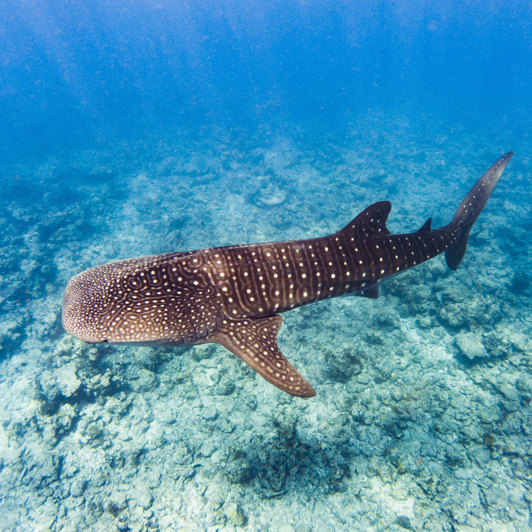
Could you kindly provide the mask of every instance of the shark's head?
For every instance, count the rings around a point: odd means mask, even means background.
[[[171,305],[172,301],[163,295],[160,290],[153,286],[154,280],[149,274],[150,270],[144,271],[144,262],[134,260],[111,263],[89,269],[73,277],[68,284],[64,296],[62,316],[63,327],[67,332],[88,343],[158,343],[165,342],[178,343],[182,341],[178,328],[173,327],[176,308]]]
[[[208,280],[178,261],[168,262],[156,257],[144,257],[97,266],[81,273],[70,280],[65,291],[62,318],[63,327],[69,333],[88,343],[145,343],[192,344],[203,340],[215,331],[221,319],[221,305],[215,299]]]
[[[64,296],[62,319],[64,329],[69,333],[88,343],[117,342],[126,341],[119,325],[121,305],[117,303],[118,290],[116,288],[116,280],[107,274],[103,268],[97,267],[81,273],[71,279],[67,286]]]

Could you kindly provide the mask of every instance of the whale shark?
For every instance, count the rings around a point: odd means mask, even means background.
[[[369,206],[338,232],[321,238],[220,247],[134,258],[92,267],[69,280],[64,296],[62,321],[65,331],[88,343],[139,343],[196,345],[210,342],[220,344],[250,366],[268,381],[285,392],[299,397],[313,397],[316,391],[284,356],[276,339],[282,323],[281,313],[316,301],[347,294],[377,299],[381,281],[444,253],[447,266],[456,271],[465,254],[469,233],[513,154],[509,152],[503,156],[479,179],[460,204],[449,224],[432,230],[432,219],[428,219],[418,231],[406,234],[390,234],[385,224],[392,206],[389,201],[381,201]]]

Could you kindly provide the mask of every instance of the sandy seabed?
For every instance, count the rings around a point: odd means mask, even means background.
[[[532,141],[516,133],[496,136],[441,124],[421,127],[399,117],[376,115],[329,135],[294,127],[264,127],[257,131],[209,129],[107,144],[38,161],[22,161],[3,170],[6,193],[0,198],[0,528],[7,530],[260,530],[291,531],[386,530],[523,531],[531,528],[531,301],[532,283],[530,254]],[[387,225],[392,233],[415,231],[432,215],[435,227],[446,224],[468,189],[501,154],[511,149],[517,152],[472,231],[467,255],[457,272],[449,271],[441,257],[383,283],[380,300],[343,297],[286,312],[278,343],[286,356],[317,390],[317,397],[307,401],[281,393],[220,346],[178,347],[90,346],[64,334],[60,321],[62,292],[69,278],[90,266],[128,257],[222,245],[313,237],[334,232],[374,201],[388,199],[394,205]]]

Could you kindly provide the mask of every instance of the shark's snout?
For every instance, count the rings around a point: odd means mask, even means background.
[[[68,284],[65,292],[63,300],[62,319],[63,326],[67,332],[71,332],[72,327],[76,320],[77,311],[76,310],[78,307],[80,298],[73,279]]]
[[[125,343],[140,342],[144,343],[159,342],[182,343],[190,338],[197,340],[199,332],[211,330],[207,327],[195,327],[185,318],[185,308],[188,316],[193,310],[190,304],[184,308],[180,308],[179,303],[184,290],[181,286],[170,287],[167,272],[160,279],[155,277],[156,269],[155,264],[143,264],[149,260],[141,258],[128,261],[121,261],[91,268],[79,274],[70,280],[65,291],[62,316],[62,325],[67,332],[88,343]],[[205,313],[204,307],[200,307],[199,312]]]
[[[68,283],[64,296],[62,314],[62,325],[67,332],[88,343],[103,342],[107,340],[99,334],[97,324],[97,318],[93,312],[98,302],[98,292],[94,290],[94,286],[87,282],[87,271],[75,277]]]

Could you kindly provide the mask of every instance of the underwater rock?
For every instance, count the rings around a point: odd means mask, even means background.
[[[182,441],[176,444],[172,449],[172,455],[173,461],[177,464],[184,465],[192,463],[193,459],[193,455],[186,442]]]
[[[247,518],[243,511],[237,503],[233,502],[229,502],[224,505],[224,512],[230,522],[235,526],[244,526],[247,521]]]
[[[235,390],[235,386],[234,382],[232,378],[226,374],[223,374],[220,379],[216,387],[216,390],[219,395],[227,396],[232,394]]]
[[[297,149],[296,149],[287,138],[277,140],[273,146],[264,150],[263,157],[264,165],[276,172],[281,172],[291,166],[297,161],[298,153]]]
[[[380,312],[374,316],[373,320],[376,329],[388,330],[400,327],[400,319],[398,313],[392,310],[388,309],[386,311]]]
[[[409,517],[400,515],[395,519],[394,523],[396,524],[400,527],[406,530],[414,530],[414,528]]]
[[[225,502],[225,497],[227,494],[219,485],[213,484],[209,484],[206,491],[204,496],[207,502],[207,504],[210,510],[213,511],[219,510]]]
[[[201,409],[201,415],[203,419],[207,421],[211,421],[215,420],[218,416],[219,414],[217,409],[214,405],[210,404],[210,405],[203,406]]]
[[[57,381],[58,387],[62,394],[65,398],[69,398],[77,392],[81,386],[81,382],[77,375],[77,365],[73,362],[61,367],[57,371]]]
[[[519,294],[530,294],[530,289],[532,285],[532,275],[530,272],[523,270],[517,270],[513,276],[509,287],[514,293]]]
[[[527,399],[529,402],[532,397],[532,380],[528,376],[524,375],[517,378],[516,383],[516,388],[522,393],[527,395]]]
[[[491,424],[497,422],[501,416],[500,412],[499,405],[495,403],[490,403],[485,405],[479,405],[477,412],[477,416],[482,422]]]
[[[461,303],[467,299],[467,294],[463,287],[457,283],[453,282],[451,284],[447,285],[442,288],[439,292],[439,297],[441,301],[445,304],[450,303]]]
[[[134,383],[134,387],[136,391],[141,392],[146,392],[153,389],[157,385],[157,381],[156,377],[154,373],[148,369],[144,368],[138,368],[137,373],[137,377]]]
[[[58,479],[60,467],[60,461],[56,455],[46,451],[40,447],[34,447],[33,449],[26,458],[27,463],[28,477],[39,484],[44,483],[48,485]]]
[[[7,353],[9,349],[20,341],[23,329],[23,316],[12,313],[0,321],[0,357]]]
[[[257,196],[257,205],[262,206],[271,207],[280,205],[284,202],[286,198],[286,194],[272,184],[268,184],[268,186],[264,189],[260,190]]]
[[[133,501],[140,506],[145,510],[148,510],[152,505],[153,501],[153,497],[148,488],[139,487],[130,493],[130,494]]]
[[[87,481],[83,479],[75,479],[72,483],[70,489],[70,495],[74,497],[81,497],[85,491],[87,485]]]
[[[234,449],[228,458],[225,468],[225,474],[229,481],[234,484],[245,484],[251,481],[255,477],[256,473],[255,469],[254,469],[250,460],[245,452],[239,449]]]
[[[199,361],[212,358],[216,353],[218,346],[215,344],[205,344],[203,345],[199,345],[194,347],[190,352],[192,357],[195,361]]]
[[[455,340],[456,344],[461,355],[472,361],[480,361],[488,359],[489,355],[481,340],[481,336],[479,334],[467,332],[469,333],[462,333],[458,335]]]
[[[147,369],[153,372],[160,366],[164,359],[163,355],[161,354],[160,350],[154,349],[150,347],[140,347],[135,353],[135,363],[139,366]]]
[[[109,497],[106,506],[106,511],[115,517],[125,510],[128,506],[128,502],[124,493],[120,492],[113,492]]]
[[[532,487],[529,488],[528,487],[524,494],[524,498],[527,502],[529,506],[529,511],[532,510]]]
[[[362,353],[358,352],[356,348],[344,344],[339,350],[330,350],[331,356],[327,356],[327,368],[326,370],[329,377],[336,382],[345,383],[353,376],[359,374],[362,370]]]
[[[96,444],[103,434],[102,428],[95,422],[90,422],[86,427],[84,433],[90,443]]]
[[[61,405],[56,415],[56,433],[58,437],[62,436],[70,431],[77,417],[78,413],[75,407],[71,404],[66,403],[66,404]]]
[[[62,357],[70,357],[74,354],[75,350],[75,343],[77,348],[78,347],[82,346],[81,342],[77,341],[73,336],[64,334],[61,338],[55,347],[53,354],[55,358]]]
[[[275,207],[285,202],[286,198],[286,194],[273,183],[270,179],[273,179],[273,176],[269,176],[265,177],[261,177],[257,178],[248,194],[248,202],[262,208],[267,207]]]
[[[521,404],[519,394],[515,384],[509,381],[504,381],[502,382],[496,382],[493,384],[495,388],[502,396],[501,402],[500,403],[502,407],[508,414],[520,411]],[[511,416],[507,416],[503,424],[503,428],[508,432],[510,428],[508,425],[514,417]],[[514,425],[514,429],[509,432],[511,433],[520,432],[520,417],[518,417]]]
[[[467,320],[462,310],[461,304],[447,304],[440,307],[439,317],[444,324],[445,325],[452,329],[457,330],[464,328],[467,324]]]
[[[99,396],[112,394],[120,388],[122,381],[122,376],[111,372],[108,368],[103,374],[99,373],[86,380],[83,384],[86,396],[94,398]]]
[[[206,174],[209,170],[208,159],[202,155],[194,155],[184,164],[183,168],[184,172],[193,176],[200,176]]]
[[[384,345],[384,342],[383,335],[378,332],[379,331],[374,331],[370,329],[370,330],[365,331],[363,335],[364,339],[369,345],[380,346]]]
[[[430,329],[433,325],[433,321],[430,316],[424,315],[420,316],[416,319],[417,326],[418,325],[421,329]]]
[[[59,407],[63,399],[63,398],[58,386],[57,379],[51,371],[45,370],[40,373],[35,379],[34,389],[35,391],[35,397],[41,404],[41,412],[45,415],[51,415],[55,413]]]

